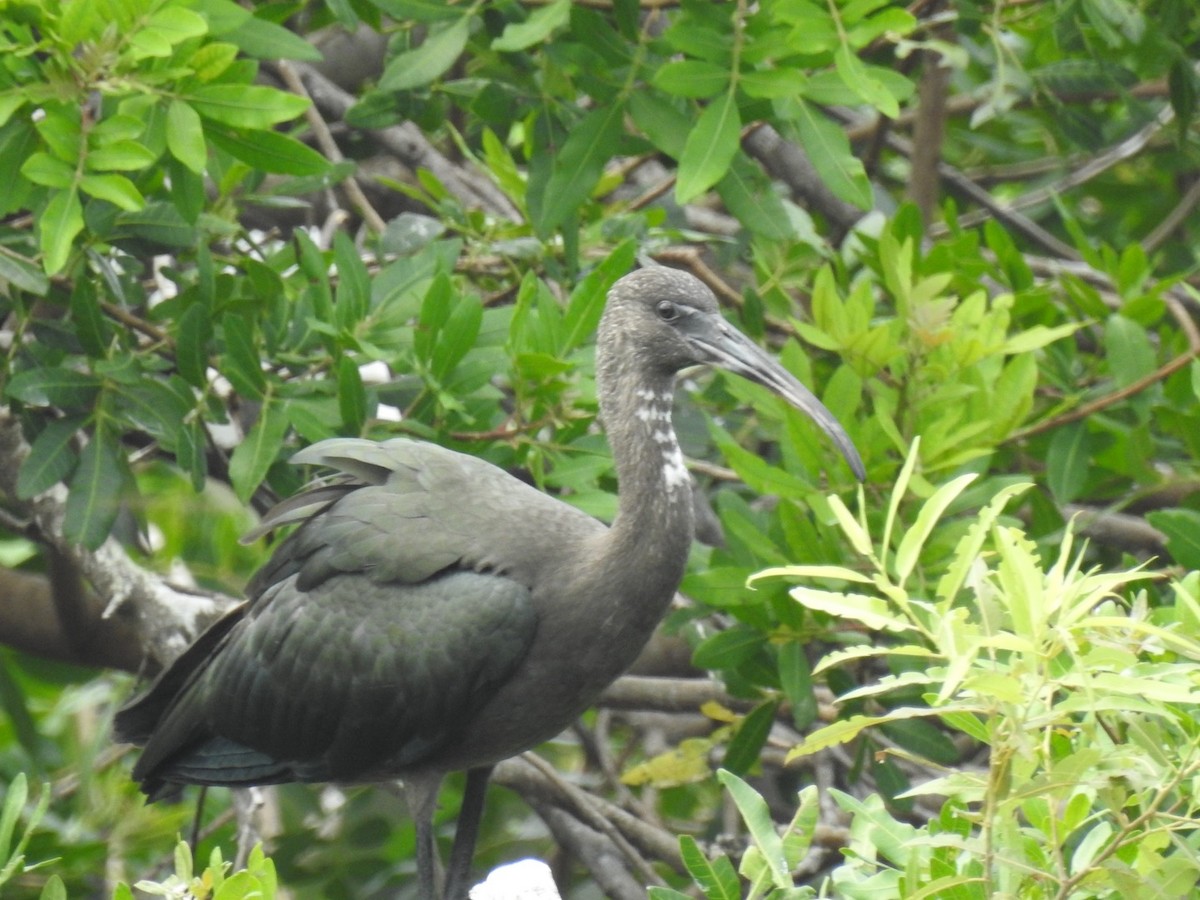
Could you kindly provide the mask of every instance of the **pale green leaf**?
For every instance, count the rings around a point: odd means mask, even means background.
[[[722,769],[718,771],[718,777],[734,801],[745,822],[755,845],[761,853],[769,868],[773,884],[782,889],[792,885],[782,841],[765,801],[752,787],[735,774]]]
[[[920,551],[948,506],[975,480],[977,474],[967,473],[940,487],[922,506],[916,520],[903,536],[897,549],[894,566],[898,584],[902,585],[916,566]]]
[[[768,568],[754,574],[748,580],[749,585],[760,579],[772,577],[808,578],[849,581],[866,584],[874,583],[870,577],[860,572],[842,566],[813,564],[815,565],[796,565]]]
[[[43,255],[43,267],[47,275],[54,275],[66,265],[76,236],[82,231],[84,225],[82,209],[77,190],[72,188],[54,193],[38,221],[39,242]]]
[[[207,161],[207,147],[200,117],[192,106],[180,99],[171,99],[167,109],[166,139],[169,152],[181,163],[196,174],[203,174]]]
[[[307,99],[266,86],[238,84],[214,84],[197,87],[184,97],[201,117],[237,128],[265,130],[277,124],[292,120],[304,112],[310,106]]]
[[[75,168],[66,162],[45,152],[40,151],[29,156],[20,169],[20,174],[33,183],[53,188],[64,189],[70,188],[73,184],[75,179]]]
[[[865,594],[830,592],[799,586],[790,591],[791,597],[807,608],[838,617],[862,622],[868,629],[901,632],[912,630],[912,626],[903,618],[894,614],[885,600]]]
[[[135,185],[125,176],[113,173],[99,174],[85,173],[80,180],[80,188],[86,193],[96,198],[107,201],[123,210],[134,211],[141,209],[145,203],[145,199]]]

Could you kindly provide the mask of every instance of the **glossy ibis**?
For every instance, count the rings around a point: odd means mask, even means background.
[[[467,785],[446,877],[445,897],[464,898],[486,783],[493,764],[558,735],[633,661],[663,615],[681,580],[693,533],[693,498],[671,419],[675,373],[694,364],[714,364],[766,386],[810,416],[830,436],[861,480],[864,467],[848,436],[827,409],[786,370],[722,318],[712,292],[696,278],[677,270],[647,267],[620,279],[610,291],[598,333],[596,375],[601,414],[612,448],[620,488],[618,514],[611,528],[486,462],[436,445],[408,440],[325,440],[294,455],[293,461],[338,471],[271,510],[255,534],[297,524],[247,588],[248,601],[209,629],[138,698],[117,715],[118,737],[145,746],[132,774],[152,800],[183,784],[246,786],[286,782],[363,782],[403,779],[417,827],[417,868],[422,897],[437,896],[432,816],[440,783],[448,771],[467,770]]]

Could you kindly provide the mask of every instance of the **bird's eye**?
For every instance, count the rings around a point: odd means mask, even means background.
[[[679,311],[675,304],[670,301],[663,300],[658,303],[656,307],[656,312],[659,318],[665,322],[674,322],[679,316]]]

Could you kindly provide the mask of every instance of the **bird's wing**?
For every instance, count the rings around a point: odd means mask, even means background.
[[[540,564],[556,561],[556,540],[603,529],[595,520],[527,486],[485,462],[429,444],[401,439],[382,443],[337,438],[311,446],[293,459],[338,470],[266,515],[263,529],[299,523],[247,588],[248,605],[205,635],[118,717],[118,732],[146,746],[134,774],[152,796],[169,781],[223,784],[363,778],[377,766],[404,767],[437,752],[518,667],[538,629],[532,597]]]
[[[251,598],[294,573],[302,591],[340,573],[357,573],[380,583],[418,583],[452,568],[506,574],[530,588],[538,567],[555,554],[546,552],[572,535],[592,534],[604,527],[587,515],[527,485],[485,461],[424,442],[401,439],[380,443],[355,439],[334,439],[318,443],[293,456],[293,461],[337,469],[341,477],[323,480],[267,513],[257,533],[300,521],[301,525],[277,550],[247,589]]]
[[[537,628],[528,590],[505,577],[458,571],[418,584],[381,584],[360,575],[336,575],[303,592],[293,576],[273,585],[195,669],[168,703],[133,773],[153,797],[166,783],[257,784],[285,781],[355,781],[397,774],[403,768],[424,762],[455,737],[521,662]]]

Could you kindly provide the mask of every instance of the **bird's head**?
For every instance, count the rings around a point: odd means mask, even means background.
[[[631,371],[668,377],[689,366],[703,364],[720,367],[767,387],[810,417],[835,443],[860,481],[865,477],[863,462],[846,432],[829,410],[781,364],[723,318],[714,294],[703,282],[684,271],[663,267],[651,267],[635,271],[617,281],[610,290],[601,323],[598,346],[609,357],[600,360],[599,367],[629,367]]]

